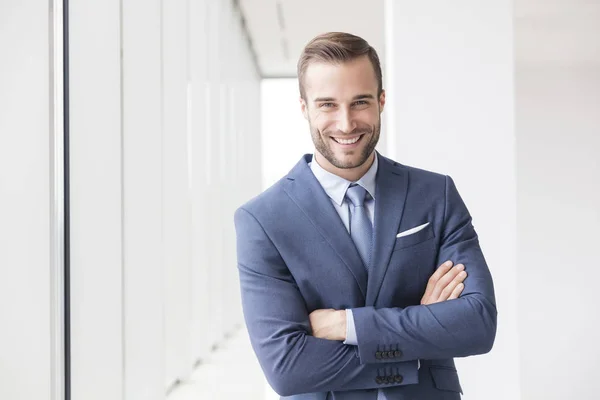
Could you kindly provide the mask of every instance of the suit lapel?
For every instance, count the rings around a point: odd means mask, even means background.
[[[368,282],[366,305],[371,306],[375,304],[387,270],[405,205],[408,183],[408,176],[406,171],[402,169],[400,165],[376,153],[380,160],[376,179],[377,185],[375,199],[375,214],[373,252]]]
[[[312,155],[305,155],[293,169],[287,177],[288,181],[285,190],[290,197],[299,207],[330,245],[351,272],[356,280],[365,299],[367,290],[367,274],[356,248],[352,240],[331,201],[307,164],[312,159]]]

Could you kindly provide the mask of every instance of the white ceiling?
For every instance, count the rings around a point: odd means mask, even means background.
[[[319,34],[330,31],[339,31],[352,33],[362,37],[374,47],[384,64],[384,11],[383,0],[360,1],[356,0],[239,0],[258,60],[259,66],[263,77],[295,77],[297,61],[306,43]]]
[[[361,1],[357,0],[239,0],[240,7],[245,17],[247,26],[263,77],[296,77],[296,63],[305,44],[316,35],[329,31],[343,31],[356,34],[366,39],[378,52],[385,67],[384,0]],[[514,0],[515,52],[517,66],[561,65],[600,65],[600,0]]]

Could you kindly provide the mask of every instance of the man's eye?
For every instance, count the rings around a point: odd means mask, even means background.
[[[332,103],[322,103],[320,107],[324,107],[327,108],[332,107],[335,105]]]
[[[364,105],[369,104],[365,101],[361,100],[359,101],[357,101],[353,104],[358,105]]]

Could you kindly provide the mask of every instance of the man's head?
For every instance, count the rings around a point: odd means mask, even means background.
[[[350,34],[333,32],[318,36],[307,44],[298,63],[298,72],[302,111],[310,126],[311,134],[316,150],[317,161],[326,169],[350,180],[359,179],[371,164],[373,152],[379,139],[381,123],[380,115],[385,103],[385,93],[382,88],[382,73],[377,53],[364,39]]]

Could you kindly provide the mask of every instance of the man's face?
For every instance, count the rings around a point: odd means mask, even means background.
[[[368,57],[364,56],[348,62],[339,64],[311,63],[307,68],[304,81],[305,99],[300,100],[303,114],[309,123],[312,139],[316,149],[330,165],[334,169],[350,169],[362,166],[369,158],[373,152],[379,139],[381,122],[380,115],[385,103],[385,92],[377,97],[378,85],[374,69]]]

